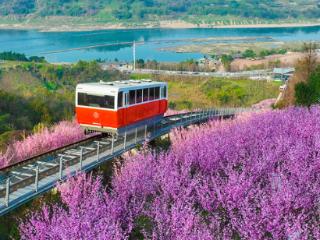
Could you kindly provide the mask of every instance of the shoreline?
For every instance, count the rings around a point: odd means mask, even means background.
[[[75,32],[88,31],[111,30],[130,30],[153,29],[225,29],[260,28],[284,28],[307,27],[316,27],[320,26],[320,22],[308,23],[283,23],[275,24],[277,23],[268,24],[264,23],[260,24],[248,24],[224,25],[202,24],[196,24],[180,21],[163,21],[157,24],[155,23],[147,23],[136,26],[126,26],[122,24],[106,24],[100,25],[96,24],[90,25],[80,25],[74,24],[68,25],[64,24],[57,26],[37,25],[24,23],[18,24],[4,24],[0,22],[0,30],[35,30],[41,32]]]

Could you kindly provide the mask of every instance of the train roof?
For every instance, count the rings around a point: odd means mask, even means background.
[[[144,87],[142,88],[148,87],[152,87],[158,85],[166,85],[166,83],[164,82],[159,82],[148,79],[142,79],[140,80],[124,80],[118,81],[104,82],[104,81],[88,83],[81,83],[77,85],[77,90],[96,90],[94,89],[101,90],[118,90],[116,91],[127,89],[135,89],[139,87]]]

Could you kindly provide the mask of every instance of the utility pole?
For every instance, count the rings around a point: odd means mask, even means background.
[[[133,71],[137,70],[136,69],[136,45],[134,40],[133,42]]]

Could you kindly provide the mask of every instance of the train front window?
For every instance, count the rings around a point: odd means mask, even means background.
[[[102,108],[114,109],[115,102],[115,98],[116,97],[107,95],[103,96],[90,95],[85,93],[78,93],[78,105],[93,107]]]
[[[107,108],[114,109],[115,98],[114,96],[110,96],[106,95],[105,97],[104,95],[104,106],[101,107]]]

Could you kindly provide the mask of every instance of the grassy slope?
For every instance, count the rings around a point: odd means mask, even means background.
[[[192,81],[170,81],[169,83],[170,101],[174,103],[174,105],[177,109],[211,107],[222,107],[226,106],[233,107],[247,107],[264,99],[277,97],[279,87],[277,83],[269,83],[265,81],[255,81],[244,79],[239,80],[217,79],[212,78],[207,80],[200,80],[196,83]]]
[[[135,74],[130,76],[135,79],[144,78],[151,78],[163,81],[167,81],[169,85],[169,92],[170,106],[178,110],[185,109],[199,108],[218,107],[228,106],[231,107],[247,107],[268,98],[275,98],[279,93],[279,82],[256,81],[247,79],[237,79],[237,80],[218,78],[184,77],[163,76],[161,77],[144,74]]]

